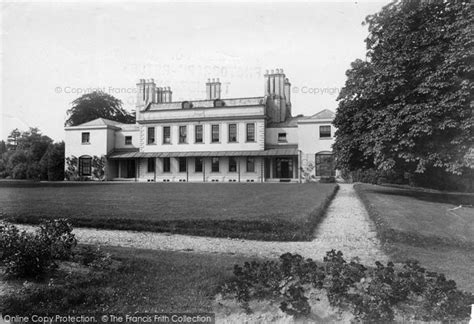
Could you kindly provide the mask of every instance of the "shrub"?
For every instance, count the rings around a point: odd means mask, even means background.
[[[41,224],[39,229],[34,233],[24,231],[20,231],[13,225],[3,222],[0,223],[0,265],[4,265],[6,273],[12,275],[20,277],[35,277],[41,275],[50,267],[55,266],[54,261],[60,259],[68,259],[72,254],[72,249],[76,244],[76,240],[72,231],[71,225],[64,219],[47,221]]]
[[[307,315],[312,311],[306,295],[309,287],[325,290],[331,306],[351,310],[357,320],[365,322],[385,322],[394,320],[395,310],[400,309],[404,306],[415,306],[416,314],[411,314],[414,319],[429,320],[465,320],[469,315],[469,305],[474,302],[473,295],[459,291],[454,281],[445,279],[444,275],[426,271],[415,261],[408,261],[401,267],[397,268],[389,261],[386,266],[377,261],[375,267],[370,269],[355,261],[346,262],[341,251],[330,250],[323,259],[323,265],[319,266],[311,259],[303,259],[300,255],[287,253],[281,256],[279,262],[271,261],[245,263],[243,267],[236,265],[234,271],[235,278],[224,286],[223,293],[237,298],[245,309],[250,312],[249,302],[254,298],[268,298],[280,301],[280,310],[294,316]]]

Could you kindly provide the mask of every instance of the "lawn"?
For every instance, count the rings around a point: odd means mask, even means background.
[[[357,184],[355,188],[368,210],[371,217],[376,224],[378,234],[384,244],[385,249],[396,262],[408,259],[418,259],[422,265],[431,270],[445,273],[457,282],[461,288],[474,293],[474,290],[474,241],[474,195],[438,192],[419,189],[409,189],[363,184]]]
[[[243,238],[265,240],[311,240],[314,229],[321,219],[337,188],[336,184],[204,184],[116,183],[42,183],[20,182],[0,182],[0,217],[19,223],[37,223],[43,218],[69,217],[75,227],[87,227],[155,231],[210,236]]]
[[[109,247],[102,250],[111,254],[113,259],[119,262],[118,267],[89,274],[69,273],[60,270],[54,273],[51,278],[46,278],[24,294],[15,293],[0,299],[0,313],[20,314],[39,313],[61,314],[106,312],[117,313],[158,312],[212,312],[212,301],[222,284],[232,276],[234,264],[250,260],[242,257],[212,254],[200,254],[185,252],[156,251],[125,248],[113,248]],[[20,289],[24,280],[18,284]]]

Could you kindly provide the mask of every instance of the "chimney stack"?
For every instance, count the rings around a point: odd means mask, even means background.
[[[264,77],[264,95],[269,98],[267,109],[267,115],[275,122],[281,122],[286,120],[286,118],[291,117],[290,89],[291,85],[289,81],[285,76],[283,69],[279,68],[270,71],[266,70]]]
[[[211,79],[208,79],[208,81],[206,84],[206,98],[207,100],[211,100],[220,99],[221,97],[221,84],[219,80],[219,78],[217,78],[217,80],[213,78],[211,82]]]

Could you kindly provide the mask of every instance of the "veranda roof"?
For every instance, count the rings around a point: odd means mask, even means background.
[[[112,152],[109,156],[110,159],[121,159],[144,158],[152,158],[175,157],[227,157],[232,156],[236,157],[251,156],[259,157],[272,156],[293,156],[298,155],[298,148],[272,148],[267,150],[259,151],[214,151],[184,152],[122,152],[118,151],[116,152]]]

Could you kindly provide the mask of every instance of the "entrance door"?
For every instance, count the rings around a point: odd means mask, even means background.
[[[293,163],[292,159],[284,158],[279,158],[277,159],[276,160],[276,177],[279,178],[292,178],[293,176]]]

